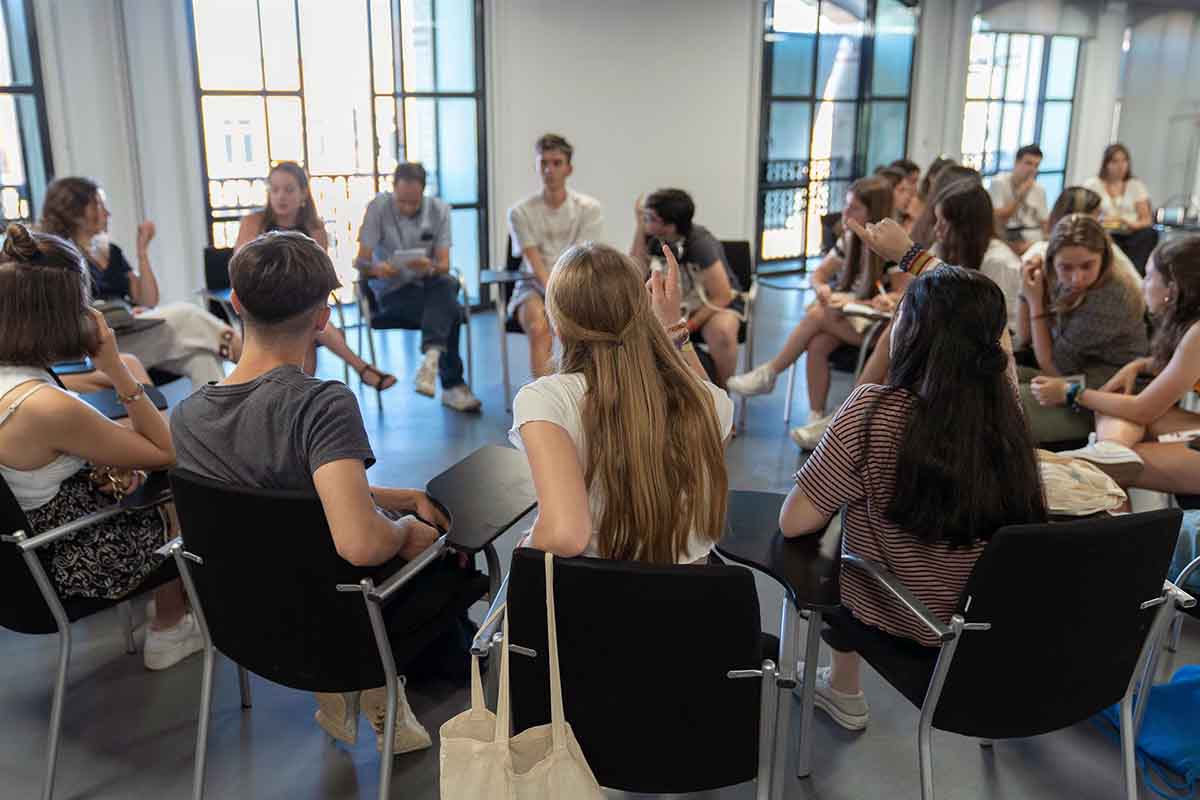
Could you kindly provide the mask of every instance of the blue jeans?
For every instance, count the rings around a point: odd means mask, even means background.
[[[443,389],[450,389],[463,384],[463,362],[459,354],[459,337],[464,315],[457,298],[460,285],[454,277],[442,274],[416,281],[379,297],[379,306],[372,320],[374,327],[416,329],[421,331],[421,352],[435,346],[443,351],[439,362],[439,376]]]

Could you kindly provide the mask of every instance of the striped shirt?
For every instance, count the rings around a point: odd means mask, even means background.
[[[842,505],[848,506],[843,527],[842,549],[882,564],[918,597],[934,615],[947,624],[959,606],[959,598],[974,564],[985,547],[984,541],[967,548],[952,548],[943,542],[928,544],[898,527],[884,515],[894,496],[898,452],[912,404],[912,394],[869,384],[857,388],[837,414],[815,450],[795,477],[801,491],[823,515],[832,516]],[[863,571],[845,567],[841,573],[841,597],[843,603],[859,621],[928,646],[938,645],[936,637]],[[878,400],[867,431],[867,414]],[[863,447],[869,445],[869,457],[864,458]]]

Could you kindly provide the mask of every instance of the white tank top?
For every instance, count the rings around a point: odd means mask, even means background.
[[[30,470],[19,470],[0,464],[0,474],[6,482],[24,511],[34,510],[48,503],[57,495],[63,482],[77,472],[86,464],[85,460],[76,456],[61,454],[43,466]],[[46,370],[33,367],[0,365],[0,398],[21,384],[30,384],[7,398],[4,406],[0,408],[0,428],[8,421],[28,397],[52,383]]]

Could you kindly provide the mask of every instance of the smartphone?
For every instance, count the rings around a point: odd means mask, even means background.
[[[1200,429],[1193,429],[1184,431],[1161,434],[1157,440],[1161,443],[1194,442],[1200,437]]]

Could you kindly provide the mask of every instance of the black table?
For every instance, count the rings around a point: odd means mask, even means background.
[[[836,549],[833,558],[822,554],[820,546],[822,535],[816,534],[790,539],[784,538],[778,528],[779,514],[786,496],[782,494],[752,491],[732,491],[729,496],[727,532],[716,545],[717,551],[727,559],[765,573],[784,588],[786,595],[781,611],[779,681],[795,681],[800,633],[800,619],[807,612],[808,622],[804,673],[802,681],[800,746],[797,762],[797,775],[804,778],[811,773],[811,745],[816,673],[822,615],[840,606],[840,560]],[[792,703],[782,702],[778,705],[775,761],[782,768],[775,770],[773,796],[782,797],[790,729]],[[831,525],[840,525],[840,518],[836,517]]]

